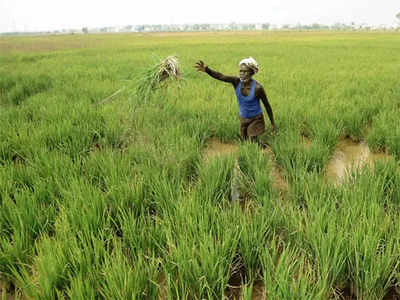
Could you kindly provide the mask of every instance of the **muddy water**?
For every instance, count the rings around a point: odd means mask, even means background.
[[[264,282],[260,281],[259,281],[254,284],[252,292],[252,299],[255,300],[264,300],[266,299],[266,295]]]
[[[207,160],[223,155],[228,155],[232,154],[236,152],[238,148],[238,146],[232,143],[223,143],[219,140],[215,138],[213,138],[208,141],[208,144],[203,154],[205,159],[206,160]]]
[[[159,280],[159,292],[158,299],[156,300],[167,300],[168,298],[168,290],[166,284],[164,274],[161,280]]]
[[[273,187],[284,193],[288,191],[288,183],[286,179],[285,179],[281,170],[276,162],[275,157],[273,151],[269,148],[267,148],[262,151],[268,155],[271,168],[271,174],[273,181],[272,186],[273,184]]]
[[[355,143],[351,139],[347,138],[343,138],[337,143],[337,148],[332,157],[328,163],[326,167],[325,173],[328,180],[336,183],[337,184],[343,183],[344,180],[354,168],[360,168],[367,164],[372,166],[375,161],[379,159],[387,159],[391,157],[387,154],[381,153],[372,153],[368,146],[365,142]]]
[[[266,295],[264,282],[260,280],[261,281],[256,281],[253,286],[251,294],[251,299],[254,300],[266,300]],[[229,299],[236,300],[246,299],[244,294],[243,296],[243,290],[244,286],[230,286],[226,294],[225,299]]]
[[[306,136],[302,135],[300,139],[302,144],[308,149],[310,148],[311,143],[310,139]]]
[[[207,146],[203,153],[204,160],[208,161],[209,160],[218,156],[234,154],[238,149],[238,145],[231,143],[223,143],[219,140],[215,138],[211,138],[208,142]],[[262,151],[267,154],[269,158],[271,167],[271,173],[273,181],[273,187],[281,191],[282,192],[286,192],[288,189],[288,184],[276,162],[272,150],[269,148],[267,148]],[[233,199],[238,199],[238,192],[234,186],[233,188],[233,194],[231,195]],[[236,161],[234,173],[238,173],[238,167]]]
[[[7,291],[8,285],[8,284],[0,279],[0,299],[5,299],[7,300],[16,299],[16,296],[14,296],[10,293]]]

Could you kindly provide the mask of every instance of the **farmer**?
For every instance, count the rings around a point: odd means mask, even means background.
[[[240,122],[240,134],[242,139],[258,142],[258,138],[265,130],[265,124],[260,102],[261,100],[268,114],[272,126],[271,130],[273,135],[275,132],[275,127],[273,115],[271,107],[269,103],[263,86],[251,77],[259,70],[257,62],[251,57],[239,61],[239,77],[224,75],[211,69],[200,60],[194,66],[199,72],[205,72],[212,77],[218,80],[224,81],[232,84],[235,90],[240,112],[239,116]]]

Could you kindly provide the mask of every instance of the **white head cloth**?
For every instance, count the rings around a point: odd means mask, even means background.
[[[259,71],[259,67],[258,64],[254,58],[250,56],[249,58],[242,59],[239,64],[239,68],[243,63],[245,65],[254,71],[254,73],[257,73]]]

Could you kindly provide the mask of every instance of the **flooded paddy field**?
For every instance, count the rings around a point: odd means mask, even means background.
[[[260,32],[126,34],[24,37],[0,38],[0,297],[7,299],[372,299],[399,299],[400,207],[400,106],[400,71],[395,59],[400,49],[398,34],[387,32]],[[218,82],[192,68],[199,58],[215,70],[228,75],[238,75],[237,63],[251,54],[258,62],[261,70],[254,77],[266,90],[276,121],[276,133],[272,134],[267,116],[266,130],[257,144],[241,141],[238,136],[239,125],[237,104],[232,86]],[[170,82],[143,99],[135,88],[156,57],[163,58],[173,55],[178,56],[183,80]]]
[[[358,143],[353,141],[349,138],[345,139],[340,139],[334,153],[326,168],[326,175],[329,180],[339,183],[343,182],[352,172],[362,169],[365,166],[373,167],[376,160],[390,160],[390,155],[383,153],[372,153],[367,143],[363,141]]]

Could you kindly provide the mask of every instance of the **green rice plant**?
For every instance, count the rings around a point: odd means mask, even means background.
[[[310,148],[315,147],[317,144],[320,148],[323,144],[324,151],[327,151],[328,153],[332,153],[335,146],[342,130],[340,124],[327,120],[324,115],[318,115],[312,121],[310,125],[310,129],[312,133],[312,136],[310,140]]]
[[[57,220],[62,221],[63,226],[74,232],[81,232],[86,235],[93,235],[95,236],[104,234],[104,232],[111,233],[112,231],[112,223],[110,210],[107,204],[107,200],[103,194],[92,187],[85,184],[79,181],[71,182],[70,190],[62,192],[65,204],[59,207],[60,215]],[[60,218],[61,215],[64,218]]]
[[[296,208],[304,209],[307,213],[309,209],[313,209],[311,214],[317,213],[320,207],[326,204],[329,204],[330,201],[335,201],[336,199],[333,195],[332,187],[326,185],[325,179],[319,174],[315,172],[308,172],[305,170],[297,170],[294,175],[292,175],[290,186],[290,189],[288,193],[288,198]],[[325,200],[327,199],[332,199],[329,201]]]
[[[400,157],[399,147],[400,143],[400,127],[395,120],[398,115],[398,108],[394,108],[393,110],[387,111],[382,112],[374,119],[373,126],[367,137],[368,144],[372,150],[377,151],[384,151],[394,156],[398,161]],[[392,124],[390,126],[387,124]]]
[[[201,158],[200,153],[200,142],[204,142],[189,135],[185,125],[177,124],[177,125],[162,133],[158,134],[158,140],[154,142],[156,148],[154,161],[150,162],[155,166],[159,167],[169,173],[169,175],[189,181],[193,181],[197,176],[197,166],[199,163]]]
[[[352,100],[354,104],[351,109],[344,105],[340,108],[337,118],[340,118],[340,121],[343,125],[343,134],[351,137],[355,141],[360,141],[364,134],[364,130],[372,121],[374,115],[378,113],[379,109],[379,105],[370,101],[365,101],[365,97],[357,97]]]
[[[254,283],[253,281],[248,284],[243,285],[241,291],[241,300],[249,300],[253,299],[253,291]]]
[[[0,218],[2,226],[0,252],[0,270],[3,275],[12,278],[14,269],[18,271],[21,265],[30,262],[34,244],[36,239],[42,234],[52,231],[53,224],[56,213],[56,205],[47,205],[40,200],[40,191],[45,188],[43,184],[36,187],[35,193],[28,189],[17,192],[13,194],[13,198],[4,198],[1,209]]]
[[[126,182],[132,182],[135,175],[136,175],[129,166],[132,163],[129,158],[116,151],[111,151],[108,149],[103,149],[105,150],[94,153],[82,162],[83,166],[82,167],[85,171],[84,175],[87,179],[87,182],[97,189],[106,193],[109,193],[121,183]]]
[[[70,287],[68,287],[66,291],[59,292],[60,298],[65,297],[69,297],[70,299],[89,300],[93,300],[98,299],[99,295],[97,291],[98,287],[97,282],[92,279],[87,277],[86,274],[81,273],[68,279]]]
[[[92,233],[79,232],[75,235],[75,239],[72,239],[73,243],[71,247],[67,252],[68,256],[69,265],[71,269],[71,274],[75,275],[79,273],[90,275],[90,277],[96,280],[99,276],[98,272],[105,259],[110,252],[113,246],[113,236],[104,228],[100,233],[96,234]],[[96,269],[96,272],[92,271]]]
[[[36,299],[53,299],[66,294],[75,294],[80,297],[84,295],[90,297],[99,297],[99,289],[101,276],[100,271],[102,265],[109,252],[109,246],[105,240],[105,235],[98,238],[93,235],[87,235],[79,233],[60,232],[60,236],[55,238],[44,238],[38,245],[38,254],[35,258],[33,266],[32,275],[27,272],[23,280],[25,289],[24,293]],[[78,284],[73,278],[85,278],[86,284]],[[70,289],[71,281],[74,282],[74,286],[78,288],[77,290]]]
[[[14,78],[5,72],[3,70],[0,75],[1,75],[0,84],[0,94],[2,98],[3,98],[5,94],[9,92],[9,90],[15,86],[15,78]]]
[[[238,161],[239,167],[244,176],[242,185],[245,190],[245,193],[249,194],[255,201],[263,203],[261,199],[265,198],[270,199],[277,198],[279,192],[273,186],[272,167],[270,154],[264,153],[256,143],[246,143],[239,148]]]
[[[92,146],[101,147],[102,144],[108,145],[117,148],[121,145],[120,137],[123,135],[121,129],[116,129],[115,125],[112,126],[108,126],[106,119],[100,114],[94,111],[78,112],[76,110],[72,117],[59,122],[46,130],[41,138],[49,151],[60,151],[67,154],[72,157],[86,154],[90,152]]]
[[[1,169],[0,174],[1,180],[1,203],[0,218],[1,230],[0,234],[2,251],[0,251],[2,272],[11,278],[15,278],[23,266],[31,262],[35,243],[43,234],[54,234],[54,225],[57,215],[60,198],[60,187],[64,184],[68,185],[68,177],[73,174],[73,170],[69,168],[71,164],[61,156],[45,155],[46,159],[41,164],[36,161],[41,161],[42,157],[38,155],[31,160],[27,165],[11,168]],[[58,174],[59,178],[53,176],[56,169],[60,170]],[[64,179],[63,184],[59,183]],[[14,261],[13,265],[10,261]]]
[[[325,145],[317,141],[313,142],[308,146],[300,141],[300,134],[296,131],[288,131],[290,132],[280,133],[277,140],[271,145],[278,164],[282,166],[285,172],[286,177],[291,181],[295,180],[296,173],[315,172],[320,174],[329,158],[330,150],[331,152],[329,145]]]
[[[10,234],[6,237],[1,237],[0,260],[0,265],[2,277],[5,281],[10,282],[15,282],[15,280],[21,274],[24,264],[30,263],[32,252],[32,248],[33,244],[31,239],[27,236],[25,232],[14,232],[16,233]]]
[[[68,263],[68,255],[66,246],[72,246],[70,242],[62,242],[46,237],[41,240],[39,245],[37,243],[38,253],[33,262],[34,267],[28,268],[24,268],[23,276],[19,279],[19,283],[23,288],[24,294],[35,299],[55,299],[58,291],[61,291],[68,286],[68,274],[69,270]]]
[[[123,249],[126,249],[127,255],[130,257],[138,257],[142,255],[149,257],[160,257],[164,255],[163,250],[165,247],[166,240],[165,233],[163,229],[163,223],[162,219],[156,216],[144,215],[137,217],[128,212],[121,211],[116,220],[120,225],[120,233]]]
[[[85,163],[85,175],[90,183],[103,192],[112,215],[118,214],[119,209],[129,209],[135,212],[135,215],[154,213],[155,212],[161,214],[163,210],[173,207],[174,203],[173,199],[178,197],[182,193],[186,177],[192,176],[188,175],[194,172],[194,161],[198,159],[199,154],[195,152],[182,153],[182,154],[171,151],[171,153],[158,153],[143,155],[142,160],[137,157],[137,151],[125,153],[113,152],[105,151],[89,157]],[[166,159],[162,158],[165,154]],[[182,152],[182,149],[177,150]]]
[[[367,140],[368,144],[372,151],[385,151],[387,146],[388,140],[388,136],[386,131],[384,127],[382,126],[377,126],[372,128],[367,137]]]
[[[379,203],[388,211],[395,211],[399,205],[400,181],[400,175],[398,167],[398,164],[394,158],[385,158],[383,159],[379,159],[374,162],[373,170],[367,170],[366,175],[371,176],[374,185],[378,186],[379,199]],[[367,181],[371,180],[362,175],[361,179],[364,185],[372,185]]]
[[[155,211],[156,207],[151,197],[151,190],[148,189],[148,186],[144,178],[137,175],[124,182],[123,181],[112,189],[110,192],[105,195],[107,203],[107,206],[114,223],[117,217],[120,213],[120,211],[131,211],[135,216],[139,216],[143,214],[148,214]],[[120,230],[119,226],[116,223],[117,227],[116,230]]]
[[[377,177],[373,170],[365,168],[354,174],[353,181],[349,183],[353,185],[353,189],[344,189],[342,196],[341,210],[346,211],[346,217],[341,219],[344,228],[349,236],[346,247],[348,266],[348,271],[351,275],[351,280],[353,284],[353,290],[357,297],[362,297],[368,299],[382,299],[385,295],[391,286],[395,271],[398,267],[397,240],[397,227],[393,226],[394,218],[393,212],[386,212],[385,203],[385,184],[382,178]]]
[[[221,205],[225,201],[229,200],[231,195],[232,183],[234,166],[235,160],[233,156],[222,156],[211,160],[211,161],[199,168],[198,182],[195,188],[195,196],[199,202],[204,203],[204,205],[211,203]]]
[[[10,74],[6,75],[4,73],[0,83],[0,92],[2,103],[19,105],[20,104],[30,97],[36,94],[44,92],[52,88],[52,81],[50,77],[46,75],[39,74],[26,74],[14,77],[10,76]]]
[[[100,294],[105,299],[157,299],[159,291],[157,282],[158,276],[158,261],[153,257],[148,257],[139,252],[135,256],[127,258],[124,254],[120,244],[117,243],[111,254],[106,257],[101,272],[103,276],[100,280]],[[123,272],[120,270],[126,270]]]
[[[162,216],[164,213],[174,209],[176,201],[184,192],[184,179],[175,174],[170,174],[169,170],[158,169],[156,172],[146,168],[141,175],[135,177],[132,184],[134,187],[135,195],[128,195],[133,201],[133,210],[136,215],[144,214],[145,215],[152,214]]]
[[[166,244],[163,269],[165,274],[168,292],[172,297],[180,299],[186,297],[194,299],[213,298],[223,298],[230,276],[239,239],[239,227],[234,225],[239,211],[233,215],[222,212],[210,202],[200,203],[194,195],[180,201],[175,215],[169,216],[164,223],[164,227],[167,240]]]
[[[265,246],[269,243],[267,242],[273,234],[274,229],[273,222],[275,211],[269,211],[268,215],[266,214],[256,206],[253,214],[244,214],[240,219],[240,224],[241,230],[238,251],[241,259],[240,263],[243,264],[242,269],[245,270],[245,274],[239,274],[243,277],[243,281],[250,282],[258,278],[262,273],[261,255],[265,250]]]
[[[2,139],[0,145],[0,165],[2,166],[7,164],[16,163],[23,163],[28,161],[38,150],[37,144],[30,143],[31,136],[30,135],[30,129],[26,128],[21,128],[18,124],[12,123],[4,127],[4,134],[0,132]],[[11,129],[15,126],[19,127],[19,130]]]
[[[283,245],[279,242],[272,240],[268,246],[262,254],[263,277],[268,298],[275,299],[326,299],[328,287],[323,284],[316,275],[316,271],[306,256],[299,250],[288,245]]]
[[[306,168],[308,172],[313,171],[317,172],[317,173],[321,174],[323,170],[329,159],[329,156],[333,149],[333,145],[326,144],[318,140],[314,140],[316,141],[311,141],[309,146],[305,154]]]
[[[360,297],[367,299],[382,299],[387,292],[395,275],[395,271],[398,266],[398,244],[394,239],[389,237],[385,238],[381,231],[385,229],[388,230],[391,223],[389,220],[384,220],[384,225],[382,221],[379,230],[371,226],[372,221],[367,223],[368,229],[364,228],[352,234],[351,245],[353,249],[349,258],[349,262],[352,273],[352,280],[355,284],[356,294]],[[371,210],[377,208],[371,206]]]
[[[299,247],[306,250],[314,259],[314,263],[318,271],[317,275],[325,287],[338,288],[344,287],[348,282],[346,249],[348,245],[346,241],[348,234],[341,226],[340,220],[336,215],[336,202],[331,195],[323,193],[311,197],[307,199],[307,213],[304,218],[305,225],[298,238]],[[313,202],[315,203],[310,203],[309,199]],[[318,202],[318,206],[314,205]]]

